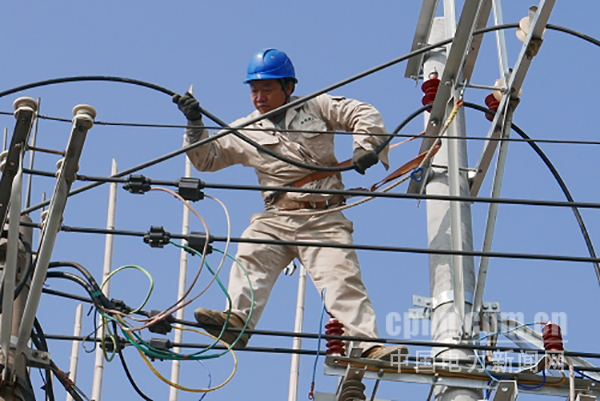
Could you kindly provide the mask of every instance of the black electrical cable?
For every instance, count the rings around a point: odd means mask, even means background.
[[[600,209],[600,203],[590,202],[581,202],[553,201],[525,199],[497,198],[460,196],[425,194],[402,193],[396,192],[371,192],[366,189],[335,190],[331,189],[316,189],[252,185],[226,184],[208,183],[202,182],[203,188],[220,189],[250,190],[255,191],[277,191],[303,193],[338,195],[346,195],[352,197],[364,197],[385,198],[419,200],[438,200],[457,201],[475,203],[491,203],[519,205],[559,207],[566,207],[570,208],[576,206],[581,208]],[[116,177],[112,176],[108,177],[97,177],[82,175],[77,175],[77,179],[83,181],[91,181],[107,183],[125,183],[129,182],[129,178]],[[148,179],[148,183],[152,185],[169,186],[179,186],[179,181],[154,180]],[[25,173],[49,177],[55,177],[52,172],[28,169],[22,169]],[[22,225],[40,228],[38,223],[22,223]],[[69,226],[64,226],[66,231]],[[128,235],[138,235],[134,233]]]
[[[503,258],[533,260],[544,260],[569,262],[600,263],[600,258],[544,254],[529,254],[519,253],[497,252],[465,251],[407,247],[372,245],[347,244],[320,242],[273,240],[230,237],[229,241],[235,243],[250,243],[292,246],[323,247],[362,250],[425,254],[454,255]],[[61,226],[61,230],[67,232],[74,232],[100,234],[124,235],[129,236],[143,237],[148,233],[142,232],[87,228],[79,228],[67,226]],[[217,242],[228,242],[228,237],[211,236],[211,240]],[[181,239],[187,239],[188,235],[176,234],[170,234],[170,238]]]
[[[114,309],[115,305],[104,295],[100,287],[95,279],[91,273],[82,265],[78,263],[70,261],[49,262],[48,269],[60,267],[72,267],[76,269],[81,272],[87,282],[89,287],[84,286],[89,294],[93,294],[100,306],[109,309]],[[79,281],[76,282],[80,283]]]
[[[333,90],[410,58],[424,53],[435,48],[449,44],[454,39],[450,38],[441,42],[420,48],[405,55],[360,73],[314,93],[298,99],[262,115],[256,121],[252,120],[246,121],[248,125],[267,117],[296,106],[319,95]],[[80,77],[70,77],[54,79],[32,83],[0,92],[0,97],[36,87],[66,82],[85,81],[109,81],[133,84],[149,88],[172,96],[176,93],[157,85],[133,79],[117,77],[97,76],[84,76]],[[199,141],[178,150],[120,173],[115,176],[123,176],[158,163],[181,154],[208,142]],[[518,24],[503,24],[474,31],[473,36],[493,31],[519,27]],[[50,201],[45,201],[21,211],[25,214],[48,205]],[[101,185],[101,183],[94,183],[70,192],[70,196]],[[591,37],[564,28],[562,31],[579,37],[589,41]],[[227,133],[232,132],[231,128],[213,136],[213,140],[218,138]],[[203,109],[207,117],[221,125],[220,121]],[[343,171],[344,167],[338,170],[326,169],[323,171]],[[560,29],[556,26],[551,26],[550,29]],[[321,169],[313,165],[312,169]]]
[[[438,43],[420,48],[405,55],[370,69],[306,96],[300,98],[262,115],[257,119],[249,120],[244,124],[248,125],[270,116],[301,104],[317,96],[333,90],[403,61],[412,57],[452,42],[451,38]],[[176,93],[160,86],[137,80],[118,77],[96,76],[83,76],[79,77],[68,77],[36,82],[0,92],[0,98],[17,92],[36,87],[66,82],[87,81],[109,81],[133,84],[149,88],[172,96]],[[222,131],[208,138],[196,142],[157,158],[121,172],[113,176],[121,177],[169,159],[217,139],[231,132],[231,129]],[[473,34],[479,34],[491,31],[516,27],[518,24],[506,24],[479,30]],[[69,192],[68,197],[103,184],[96,182]],[[50,201],[45,201],[22,210],[22,215],[48,205]],[[344,171],[354,167],[347,167],[329,168],[312,166],[313,169],[328,171]],[[204,114],[221,126],[221,121],[203,109]],[[263,148],[258,148],[270,153],[271,149]],[[233,127],[237,129],[242,127]]]
[[[248,329],[244,332],[255,335],[261,335],[281,337],[298,337],[308,339],[318,339],[319,335],[323,339],[339,339],[362,342],[379,342],[387,344],[397,344],[410,346],[429,347],[441,347],[474,350],[518,352],[530,353],[533,352],[540,352],[540,349],[505,347],[465,344],[452,344],[428,341],[361,337],[357,336],[333,336],[329,335],[298,332],[263,330],[251,330]],[[45,288],[43,292],[58,296],[79,300],[84,302],[93,303],[91,299],[82,297]],[[600,359],[600,354],[574,351],[565,351],[563,356]],[[297,351],[277,348],[248,347],[242,350],[253,351],[259,351],[279,353],[293,353]],[[46,335],[46,338],[57,340],[85,340],[89,338],[78,336],[54,335]],[[186,326],[200,327],[199,323],[175,318],[174,317],[172,322]],[[177,343],[173,346],[185,348],[206,348],[206,345],[201,344]],[[230,332],[239,333],[241,329],[227,328],[225,330]],[[149,316],[149,313],[144,311],[138,311],[135,313],[145,316]],[[314,355],[315,350],[305,350],[307,354]],[[101,342],[100,338],[91,338],[90,341]],[[121,345],[128,345],[126,341]],[[218,345],[214,347],[220,349]]]
[[[60,278],[69,280],[74,282],[78,284],[83,287],[90,296],[94,293],[93,287],[82,278],[74,274],[66,272],[60,271],[48,271],[46,278]],[[94,305],[97,307],[100,306],[97,301],[94,301]]]
[[[339,336],[321,335],[321,339],[343,340],[365,342],[377,342],[392,345],[401,345],[417,347],[423,347],[474,350],[507,352],[533,354],[534,353],[542,353],[546,350],[535,348],[524,348],[504,346],[493,346],[469,344],[458,344],[441,342],[414,340],[406,340],[352,336]],[[281,331],[259,330],[245,330],[254,335],[261,335],[281,337],[300,337],[306,339],[318,339],[319,335],[316,333],[302,333]],[[247,347],[234,351],[251,352],[260,352],[277,353],[315,355],[316,350],[299,350],[282,348],[264,347]],[[565,351],[560,353],[561,356],[595,359],[600,359],[600,353],[595,353],[571,351]],[[86,337],[80,336],[58,335],[47,335],[47,339],[63,341],[81,341]],[[173,347],[190,348],[205,348],[210,344],[192,343],[173,343]],[[227,331],[240,333],[240,329],[234,329],[226,328]],[[226,347],[217,344],[214,349],[226,349]],[[589,371],[600,371],[600,368],[593,367]],[[90,339],[96,342],[101,342],[102,338]],[[325,351],[319,350],[319,354],[323,355]],[[126,341],[121,345],[127,345]]]
[[[275,354],[287,354],[308,355],[313,356],[317,353],[321,356],[327,355],[325,350],[300,349],[273,347],[246,347],[235,352],[255,352]],[[47,335],[47,339],[62,341],[82,341],[84,336],[58,335]],[[202,343],[172,343],[173,347],[196,349],[204,349],[211,345]],[[422,363],[441,362],[446,362],[449,360],[442,358],[429,358],[410,356],[406,359],[410,361],[417,361]],[[404,345],[429,347],[435,345],[425,344],[420,341],[410,341],[401,343]],[[574,367],[579,370],[593,372],[600,372],[600,367],[580,366]],[[520,368],[530,365],[510,361],[506,361],[505,367]],[[532,349],[523,349],[511,347],[505,352],[522,353],[527,353],[532,351]],[[453,359],[453,362],[460,364],[473,364],[473,359]],[[483,347],[491,348],[491,350],[496,352],[497,348],[486,346],[474,346],[478,350],[484,350]],[[211,347],[216,350],[224,350],[228,348],[221,345],[216,345]],[[453,344],[441,343],[437,343],[437,346],[443,346],[447,348],[452,348]],[[486,365],[493,365],[494,361],[485,361]],[[539,353],[544,353],[543,349],[533,349]],[[128,345],[124,339],[119,339],[124,343],[121,345]],[[101,342],[101,338],[97,338],[93,341]],[[585,357],[590,357],[588,353],[584,353]],[[600,358],[600,354],[595,354],[596,358]],[[574,355],[565,355],[568,356],[576,356]],[[290,332],[290,336],[294,334]],[[580,353],[576,353],[578,357]],[[555,368],[559,370],[562,368]]]
[[[44,352],[49,352],[49,348],[47,343],[47,339],[41,326],[37,318],[35,318],[33,328],[31,339],[36,348]],[[46,369],[45,372],[45,388],[46,396],[48,401],[55,401],[55,398],[53,384],[53,379],[50,370]]]
[[[122,366],[128,380],[134,389],[144,400],[149,401],[154,401],[149,397],[139,388],[134,379],[128,367],[124,356],[120,344],[115,344],[116,350],[118,355]],[[113,327],[113,331],[116,333],[118,330],[116,322],[112,322]]]
[[[536,143],[532,142],[528,142],[529,144],[542,160],[548,168],[560,187],[563,193],[570,204],[585,241],[589,253],[592,258],[597,259],[596,253],[592,241],[578,207],[575,202],[567,186],[558,171],[548,157]],[[476,104],[465,102],[464,106],[477,110],[493,116],[495,112]],[[525,139],[530,139],[528,135],[520,128],[511,122],[511,128]],[[600,263],[597,261],[593,261],[594,269],[599,283],[600,285]]]
[[[600,145],[600,141],[564,139],[532,139],[527,140],[522,138],[503,138],[501,137],[493,138],[481,136],[465,136],[463,137],[445,137],[449,140],[469,140],[484,141],[507,142],[529,142],[559,144],[588,145]],[[191,126],[178,124],[165,124],[143,123],[121,122],[111,122],[95,120],[93,125],[119,126],[145,128],[186,128]],[[279,128],[278,131],[288,133],[315,133],[331,135],[356,135],[356,132],[322,130],[322,131],[294,129],[285,129]],[[377,137],[385,137],[392,136],[395,138],[413,138],[417,139],[432,138],[438,138],[437,135],[412,134],[370,133],[369,135]],[[37,118],[68,123],[72,123],[72,120],[44,115],[38,115]],[[245,127],[244,131],[253,131],[260,132],[270,130],[266,128],[253,128]],[[212,130],[222,128],[215,126],[205,126],[206,129]],[[0,111],[0,115],[5,114],[12,116],[12,113]],[[57,154],[62,151],[53,150],[51,153]]]
[[[590,43],[600,47],[600,40],[594,38],[585,34],[579,32],[562,26],[552,24],[548,24],[547,23],[546,28],[558,31],[572,35],[589,42]]]

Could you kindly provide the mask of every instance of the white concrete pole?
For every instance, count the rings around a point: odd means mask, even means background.
[[[72,344],[72,350],[70,358],[69,378],[75,383],[77,378],[77,372],[79,356],[79,350],[80,340],[74,340]],[[76,309],[73,336],[77,337],[81,336],[82,330],[83,304],[79,304]],[[67,394],[66,401],[74,401],[74,398],[69,394]]]
[[[180,249],[180,268],[177,300],[184,296],[186,285],[188,254],[184,249]],[[189,233],[190,229],[190,210],[185,206],[183,206],[182,225],[182,234],[185,235]],[[172,362],[170,382],[179,383],[180,373],[180,361],[175,360]],[[186,156],[185,161],[185,177],[191,177],[192,167],[190,160]],[[177,401],[178,397],[178,390],[174,387],[170,387],[169,396],[169,401]],[[176,330],[174,334],[174,343],[181,343],[183,338],[183,330]],[[182,308],[176,312],[176,318],[183,320],[185,316],[184,314],[185,310]],[[181,347],[174,347],[173,352],[181,352]]]
[[[294,331],[296,333],[302,332],[303,328],[303,321],[305,306],[305,297],[307,277],[306,269],[300,263],[298,285],[298,290]],[[292,354],[291,360],[290,379],[288,401],[297,401],[298,395],[298,388],[300,369],[300,354]],[[302,344],[302,338],[294,336],[292,350],[300,349]]]
[[[461,341],[463,330],[463,321],[461,314],[464,309],[467,314],[471,306],[466,303],[455,308],[455,283],[464,288],[461,298],[471,303],[475,280],[473,257],[462,257],[458,258],[447,255],[431,255],[430,257],[430,281],[432,301],[432,340],[436,342],[457,343]],[[447,201],[427,200],[428,241],[429,248],[448,250],[453,249],[472,250],[472,229],[470,204],[462,202],[453,206]],[[433,159],[430,178],[426,185],[426,194],[469,196],[469,187],[466,174],[462,169],[467,167],[466,142],[454,139],[444,139],[440,150]],[[464,388],[450,388],[438,385],[435,390],[435,401],[475,401],[481,398],[478,390]],[[429,75],[436,70],[441,77],[445,65],[446,57],[446,49],[437,49],[430,52],[424,66],[424,79],[428,79]],[[447,36],[443,17],[435,19],[430,37],[429,43],[439,42]],[[456,137],[465,136],[464,112],[459,112],[447,133],[448,137]],[[446,348],[433,349],[433,356],[437,358],[463,359],[468,357],[469,353],[461,350],[450,350]],[[461,279],[454,274],[457,270],[462,274],[462,284],[455,282]],[[451,228],[458,223],[458,232],[453,233]],[[450,187],[454,180],[455,188]],[[455,142],[449,147],[449,141]],[[449,160],[454,162],[449,167]],[[455,168],[451,173],[449,168]],[[451,181],[450,176],[456,177]],[[452,108],[450,104],[448,111]]]
[[[103,379],[104,359],[104,354],[99,343],[96,347],[92,394],[92,400],[97,401],[101,401],[101,395]],[[113,231],[115,228],[116,204],[117,200],[117,191],[118,187],[117,183],[111,183],[109,191],[107,222],[106,228]],[[113,249],[114,237],[112,234],[106,234],[102,281],[106,279],[110,273],[112,268]],[[116,175],[118,171],[117,162],[113,158],[111,166],[111,175]],[[110,283],[106,283],[102,291],[106,297],[109,297],[110,291]],[[102,318],[99,317],[98,326],[102,325]]]

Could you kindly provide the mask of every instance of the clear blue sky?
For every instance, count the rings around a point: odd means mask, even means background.
[[[242,84],[249,56],[262,47],[277,47],[287,52],[294,62],[299,80],[296,94],[305,95],[409,52],[421,2],[380,1],[228,2],[71,1],[6,2],[3,6],[0,90],[50,78],[83,75],[111,75],[145,80],[181,93],[194,83],[196,95],[206,109],[228,122],[252,112],[247,87]],[[598,69],[600,49],[577,38],[550,30],[525,82],[521,103],[515,114],[515,123],[533,138],[597,140]],[[503,312],[521,312],[528,323],[539,313],[564,313],[569,317],[564,336],[570,350],[600,352],[597,340],[599,287],[591,264],[581,263],[492,259],[484,300],[500,301]],[[181,124],[185,121],[168,96],[147,89],[114,83],[61,84],[0,98],[0,110],[12,112],[12,103],[19,94],[42,99],[41,114],[70,118],[72,107],[83,102],[94,106],[101,121]],[[570,209],[501,205],[493,251],[588,256],[581,234]],[[365,282],[376,309],[381,337],[393,337],[386,332],[386,316],[394,311],[403,315],[412,304],[412,294],[429,295],[428,257],[423,255],[363,251],[359,253]],[[182,130],[96,126],[89,132],[80,164],[80,173],[95,176],[108,175],[113,157],[122,170],[181,147]],[[426,205],[413,201],[380,199],[346,212],[354,222],[356,243],[426,248]],[[287,400],[290,356],[239,352],[240,369],[231,383],[205,398],[209,400]],[[390,131],[421,104],[422,91],[404,76],[405,62],[334,91],[370,103],[380,110]],[[179,254],[178,248],[150,249],[140,238],[116,237],[113,267],[134,263],[147,269],[157,282],[147,309],[161,309],[173,303],[176,294]],[[525,143],[510,144],[502,197],[563,200],[562,193],[543,163]],[[181,231],[181,205],[169,196],[158,192],[138,196],[119,189],[116,228],[143,232],[156,224],[175,234]],[[598,202],[598,146],[541,144],[562,175],[577,201]],[[70,260],[83,264],[100,280],[105,239],[99,235],[60,233],[52,260]],[[297,278],[281,276],[258,328],[270,330],[293,330]],[[81,227],[105,227],[108,191],[107,185],[69,199],[64,224]],[[600,38],[597,17],[600,7],[597,1],[558,1],[549,21]],[[44,295],[38,317],[47,334],[72,334],[76,302]],[[252,213],[263,207],[258,192],[206,191],[225,202],[232,217],[232,236],[240,236]],[[142,390],[156,400],[167,400],[168,386],[156,379],[130,347],[125,352],[132,371]],[[148,288],[145,276],[128,272],[114,278],[111,295],[136,306]],[[105,365],[104,400],[137,399],[117,361]],[[491,86],[498,77],[494,36],[486,35],[472,82]],[[70,125],[43,120],[39,127],[39,147],[65,149]],[[377,397],[398,400],[425,399],[429,387],[388,382],[382,383]],[[256,184],[255,173],[240,166],[216,173],[193,173],[207,182]],[[175,180],[182,176],[184,160],[181,156],[142,172],[153,179]],[[208,200],[195,204],[215,235],[226,235],[223,213]],[[308,284],[304,331],[317,333],[320,308],[318,292]],[[205,370],[196,362],[186,362],[182,368],[182,383],[191,387],[208,385]],[[78,385],[90,395],[94,356],[81,352]],[[185,314],[191,320],[193,307],[223,308],[224,298],[215,286],[193,304]],[[473,219],[475,249],[480,249],[488,205],[474,204]],[[370,185],[385,174],[379,165],[364,177],[348,172],[343,177],[348,187]],[[71,343],[52,341],[49,349],[60,368],[68,370]],[[479,112],[468,111],[468,135],[485,136],[490,125]],[[516,22],[526,15],[530,3],[506,1],[504,22]],[[302,357],[299,400],[309,392],[314,357]],[[207,363],[215,384],[226,378],[232,363],[228,358]],[[417,142],[392,151],[392,166],[399,166],[418,152]],[[600,238],[600,216],[598,210],[582,210],[593,241]],[[254,337],[252,346],[291,347],[291,338]],[[51,193],[54,180],[35,177],[33,199],[39,200],[43,191]],[[317,391],[334,392],[336,379],[323,376],[320,363],[317,378]],[[521,45],[511,30],[506,32],[511,66],[515,62]],[[36,155],[36,168],[54,171],[55,155]],[[339,160],[351,157],[351,143],[341,138],[336,149]],[[83,295],[79,287],[53,279],[48,286]],[[479,140],[469,144],[469,166],[475,165],[482,145]],[[482,105],[488,91],[468,90],[465,99]],[[420,119],[403,132],[419,133],[423,127]],[[92,315],[84,317],[84,333],[93,331]],[[184,342],[205,342],[203,337],[186,333]],[[167,361],[156,365],[167,376],[171,370]],[[198,400],[199,395],[180,393],[180,400]],[[4,116],[3,125],[12,129],[13,117]],[[489,197],[489,176],[480,194]],[[192,230],[202,230],[200,222],[192,220]],[[315,342],[305,341],[302,348],[314,349]],[[36,388],[42,386],[38,376],[33,375]],[[57,399],[65,397],[57,384]],[[427,334],[410,338],[428,340]],[[196,267],[191,260],[190,276]],[[396,338],[406,338],[403,330]],[[210,279],[203,275],[201,285]]]

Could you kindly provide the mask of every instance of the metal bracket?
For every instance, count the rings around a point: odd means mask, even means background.
[[[501,312],[500,306],[500,302],[483,302],[482,307],[482,311],[484,312],[488,312],[497,313]]]
[[[46,369],[51,367],[51,355],[49,352],[41,351],[29,348],[25,348],[23,351],[27,366],[35,368],[42,368]],[[13,352],[16,347],[17,340],[17,336],[12,336],[10,342],[10,348]],[[1,371],[6,367],[3,365]]]
[[[431,319],[432,303],[432,298],[415,295],[413,295],[413,305],[420,308],[409,308],[408,311],[409,315],[409,319]]]
[[[498,384],[496,393],[494,397],[493,401],[516,401],[518,394],[518,389],[517,382],[512,380],[501,380]]]
[[[365,400],[366,398],[364,394],[365,386],[362,382],[367,367],[360,367],[348,366],[337,395],[336,401],[344,401]]]

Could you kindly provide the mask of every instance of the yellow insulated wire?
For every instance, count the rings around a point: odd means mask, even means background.
[[[228,378],[219,385],[209,388],[189,388],[176,383],[174,383],[164,377],[156,370],[147,357],[139,348],[138,351],[149,368],[159,379],[170,386],[186,392],[201,392],[205,393],[214,391],[223,387],[231,381],[237,371],[238,365],[237,357],[234,351],[230,349],[231,354],[234,362],[234,366],[232,372]],[[175,329],[194,332],[208,337],[216,341],[217,338],[209,334],[196,329],[186,328],[179,326],[174,326]],[[223,345],[229,348],[229,345],[220,339],[219,342]]]

